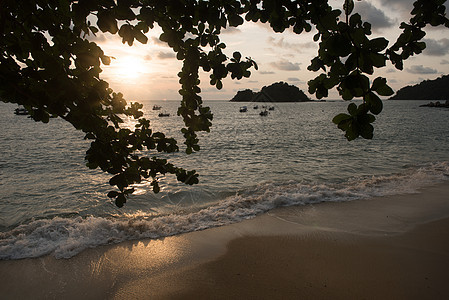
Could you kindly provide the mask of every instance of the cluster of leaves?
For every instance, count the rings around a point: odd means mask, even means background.
[[[92,142],[86,154],[87,167],[98,168],[113,175],[109,183],[119,189],[108,194],[121,207],[126,201],[126,196],[133,192],[132,184],[151,179],[154,192],[159,192],[158,174],[173,174],[182,182],[193,185],[199,181],[196,171],[187,171],[157,157],[156,153],[180,151],[177,142],[160,132],[153,132],[149,121],[143,118],[140,104],[126,102],[121,93],[114,93],[107,83],[100,78],[101,65],[108,65],[111,60],[96,43],[89,41],[89,36],[101,33],[119,34],[123,42],[131,46],[134,42],[147,43],[146,33],[157,25],[163,30],[159,40],[166,42],[184,64],[178,74],[182,99],[178,111],[185,124],[182,130],[187,154],[200,150],[197,131],[209,131],[213,116],[209,108],[202,105],[199,70],[210,73],[210,84],[219,89],[223,86],[223,79],[229,76],[234,79],[249,77],[251,68],[257,69],[256,63],[249,57],[243,59],[238,51],[228,58],[222,51],[227,47],[219,38],[223,28],[241,26],[246,21],[268,23],[275,32],[282,32],[289,28],[298,34],[316,29],[315,41],[320,41],[318,56],[312,60],[309,70],[325,72],[309,82],[309,91],[318,98],[327,97],[329,89],[336,87],[343,99],[363,98],[362,105],[349,104],[348,114],[340,114],[333,120],[350,141],[359,136],[371,139],[373,132],[372,123],[383,108],[379,96],[391,95],[392,91],[384,78],[376,78],[371,82],[369,77],[389,59],[397,68],[402,69],[402,61],[424,49],[425,45],[421,40],[425,35],[423,28],[428,24],[449,26],[443,0],[416,0],[410,22],[401,24],[403,32],[394,45],[387,49],[388,41],[384,38],[370,39],[371,25],[362,21],[360,14],[353,14],[354,1],[346,0],[343,8],[345,19],[339,20],[342,12],[331,7],[326,0],[165,0],[32,0],[28,1],[2,0],[0,4],[0,97],[2,101],[18,103],[26,107],[35,121],[48,122],[51,116],[57,116],[71,123],[76,128],[83,131]],[[133,130],[121,127],[123,116],[138,119],[137,124]]]
[[[393,90],[388,86],[385,78],[378,77],[371,81],[369,76],[374,74],[374,68],[383,68],[389,59],[395,67],[402,70],[403,66],[403,61],[413,55],[421,53],[426,44],[420,40],[426,35],[422,29],[428,24],[433,26],[444,25],[449,28],[449,21],[445,16],[444,0],[428,1],[419,0],[414,3],[413,16],[409,24],[401,23],[402,33],[392,47],[388,48],[389,41],[382,37],[370,39],[371,31],[371,24],[364,22],[359,14],[352,14],[354,7],[354,0],[346,0],[343,8],[345,16],[344,20],[339,19],[341,11],[328,9],[328,13],[318,17],[316,27],[318,31],[314,38],[317,42],[321,38],[318,56],[314,58],[308,69],[314,71],[322,70],[326,72],[321,74],[309,82],[309,92],[314,93],[318,99],[328,96],[328,90],[336,87],[343,100],[351,100],[355,98],[363,99],[363,103],[358,107],[352,103],[348,106],[349,114],[341,113],[333,118],[333,122],[344,132],[347,139],[352,140],[360,136],[368,139],[372,139],[374,129],[371,123],[375,121],[375,116],[381,112],[383,107],[382,102],[379,96],[389,96],[393,94]]]
[[[423,30],[426,25],[436,26],[443,25],[449,28],[449,21],[445,15],[445,0],[419,0],[415,1],[411,19],[409,23],[402,22],[400,28],[404,30],[393,46],[387,49],[389,41],[383,37],[370,39],[371,31],[371,24],[363,21],[361,15],[353,12],[354,8],[354,0],[345,0],[343,7],[343,12],[330,6],[327,0],[301,1],[278,0],[272,1],[255,0],[244,2],[245,20],[252,21],[268,22],[275,32],[282,32],[288,28],[292,28],[293,32],[299,34],[304,31],[308,32],[314,27],[317,31],[314,37],[314,41],[319,43],[318,55],[312,60],[308,69],[312,71],[325,71],[309,82],[309,93],[315,94],[318,99],[328,96],[328,91],[336,87],[343,100],[363,99],[363,103],[357,107],[354,103],[348,106],[348,114],[343,113],[334,117],[333,122],[344,132],[347,139],[352,140],[360,136],[369,139],[373,137],[374,127],[370,124],[375,121],[375,116],[382,111],[383,106],[380,96],[389,96],[393,94],[393,90],[388,86],[386,78],[378,77],[370,81],[370,76],[374,74],[375,68],[385,67],[388,59],[399,69],[403,69],[403,61],[413,55],[421,53],[425,47],[425,43],[421,41],[426,34]]]
[[[250,68],[258,66],[249,58],[243,59],[237,51],[230,60],[222,51],[226,46],[219,39],[220,30],[228,26],[236,26],[242,24],[240,3],[233,1],[194,1],[80,0],[76,1],[58,0],[38,0],[28,1],[2,0],[0,4],[0,99],[22,105],[31,112],[31,117],[36,121],[48,122],[51,117],[59,117],[71,123],[75,128],[84,132],[86,139],[93,140],[86,154],[87,166],[93,169],[98,168],[113,175],[109,183],[119,189],[108,194],[118,206],[123,206],[127,195],[133,192],[132,185],[149,179],[155,193],[159,191],[158,176],[170,173],[175,175],[179,181],[189,184],[198,183],[198,175],[194,170],[188,171],[170,164],[167,160],[157,158],[155,154],[162,152],[170,153],[179,150],[177,142],[160,132],[153,132],[149,121],[143,118],[142,105],[135,103],[127,104],[121,93],[114,93],[107,83],[100,78],[101,64],[108,65],[111,60],[96,43],[89,41],[89,36],[102,32],[117,34],[130,46],[136,41],[147,44],[148,39],[145,34],[157,24],[162,29],[161,40],[166,42],[183,62],[182,70],[178,73],[182,98],[178,113],[185,121],[184,133],[187,154],[199,150],[197,131],[210,131],[212,113],[208,107],[203,107],[200,92],[198,75],[200,68],[210,73],[211,83],[220,89],[224,78],[229,75],[234,78],[250,77]],[[138,123],[133,130],[122,127],[123,116],[137,119]],[[209,51],[202,50],[207,46]]]

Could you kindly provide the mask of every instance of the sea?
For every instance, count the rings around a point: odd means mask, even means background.
[[[181,152],[169,154],[145,153],[150,156],[158,155],[185,169],[198,171],[200,183],[193,186],[178,183],[174,176],[159,177],[161,191],[157,195],[152,192],[149,182],[137,183],[135,194],[131,195],[123,208],[118,208],[107,196],[107,192],[115,189],[108,184],[110,176],[98,170],[90,170],[85,165],[84,157],[89,145],[83,134],[61,119],[51,119],[48,124],[37,123],[27,117],[13,114],[16,105],[0,102],[0,260],[11,260],[51,255],[57,258],[71,258],[86,249],[136,239],[155,239],[240,222],[268,212],[278,207],[316,205],[327,202],[343,202],[397,194],[416,193],[422,188],[449,180],[449,108],[418,107],[428,101],[387,101],[383,110],[374,123],[375,131],[373,140],[358,139],[348,143],[343,134],[331,121],[336,114],[346,111],[347,102],[339,101],[293,103],[271,103],[274,108],[267,116],[259,116],[262,102],[256,110],[255,103],[237,103],[225,101],[205,101],[205,105],[211,107],[214,117],[211,133],[199,133],[201,151],[189,155],[185,154],[180,130],[184,124],[176,112],[180,101],[142,101],[146,118],[150,119],[153,128],[178,139]],[[169,117],[157,117],[160,111],[169,113]],[[152,110],[153,104],[162,106],[161,111]],[[125,120],[125,126],[133,126],[133,120]],[[240,112],[239,108],[244,105],[248,107],[247,112]]]

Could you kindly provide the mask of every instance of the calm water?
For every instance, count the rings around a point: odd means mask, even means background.
[[[346,141],[342,133],[330,122],[334,115],[345,110],[347,103],[342,102],[277,104],[267,117],[261,117],[251,104],[211,101],[205,103],[213,109],[214,119],[211,133],[201,135],[201,151],[188,156],[181,152],[164,156],[174,163],[187,169],[196,169],[200,174],[200,184],[192,187],[177,183],[174,177],[160,178],[163,191],[155,196],[146,183],[137,186],[137,193],[130,198],[124,208],[118,209],[105,195],[111,188],[108,184],[109,176],[84,167],[84,155],[89,143],[82,139],[83,135],[61,120],[55,119],[48,124],[36,123],[26,117],[13,115],[14,105],[0,103],[0,154],[0,259],[14,259],[52,254],[58,257],[71,257],[86,248],[130,239],[162,237],[241,221],[279,206],[300,205],[330,201],[347,201],[375,196],[414,192],[418,188],[449,178],[449,109],[420,108],[421,101],[384,101],[384,111],[375,122],[375,136],[373,140]],[[179,131],[183,121],[176,115],[177,101],[146,102],[146,117],[152,120],[153,127],[178,138],[181,149],[183,144]],[[152,104],[160,104],[171,117],[157,118],[158,111],[151,111]],[[248,113],[239,113],[240,105],[248,105]]]

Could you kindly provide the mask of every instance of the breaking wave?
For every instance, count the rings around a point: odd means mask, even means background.
[[[176,213],[158,216],[140,211],[136,214],[116,217],[99,217],[95,216],[81,217],[56,217],[49,219],[32,220],[7,232],[0,233],[0,259],[17,259],[37,257],[45,255],[53,255],[57,258],[69,258],[79,253],[85,249],[129,240],[146,238],[155,239],[229,224],[252,218],[277,207],[314,204],[325,202],[342,202],[381,196],[409,193],[416,193],[420,188],[449,179],[449,162],[430,164],[416,168],[410,168],[401,173],[390,175],[355,178],[342,183],[312,183],[291,181],[280,183],[273,182],[260,184],[238,192],[234,195],[223,199],[212,205],[194,212],[184,213]]]

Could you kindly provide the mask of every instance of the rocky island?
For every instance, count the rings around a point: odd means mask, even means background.
[[[443,103],[439,102],[441,101],[437,101],[434,103],[435,102],[431,102],[427,104],[420,105],[420,107],[436,107],[449,108],[449,100],[447,100]]]
[[[246,89],[238,92],[230,101],[233,102],[302,102],[313,101],[303,93],[298,87],[282,82],[278,82],[269,86],[265,86],[258,92],[254,92],[250,89]]]
[[[396,95],[388,99],[391,100],[445,100],[449,99],[449,75],[444,75],[434,80],[425,80],[418,84],[412,86],[408,86],[404,87],[397,91]]]

